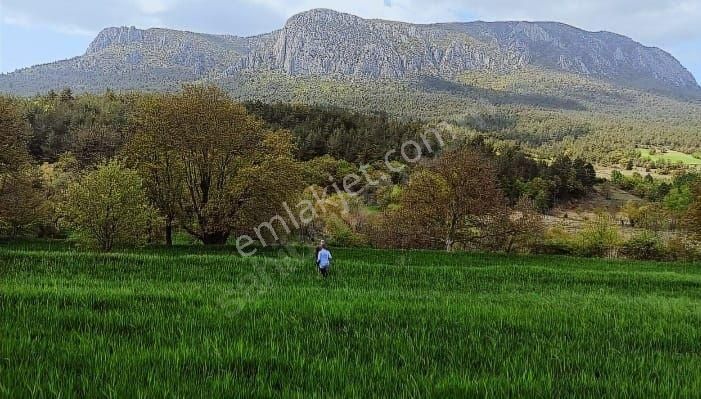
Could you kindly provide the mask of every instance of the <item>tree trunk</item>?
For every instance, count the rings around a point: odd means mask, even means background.
[[[509,253],[511,253],[513,249],[514,243],[514,237],[512,236],[508,238],[508,243],[506,248],[506,252]]]
[[[227,242],[230,233],[218,232],[213,233],[209,233],[205,234],[201,237],[201,241],[202,241],[204,245],[225,245]]]
[[[172,220],[167,220],[165,228],[165,238],[166,244],[169,248],[173,246],[173,236],[172,238],[173,232],[173,225]]]
[[[453,244],[453,240],[449,238],[447,238],[446,241],[446,252],[452,252]]]

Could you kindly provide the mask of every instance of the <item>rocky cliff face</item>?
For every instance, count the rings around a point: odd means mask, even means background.
[[[133,43],[140,43],[144,41],[144,31],[137,29],[133,27],[112,27],[102,30],[89,46],[85,54],[94,54],[111,46],[120,45],[124,46]]]
[[[440,25],[445,28],[465,32],[476,38],[497,44],[500,48],[519,53],[533,65],[607,79],[633,85],[653,87],[657,85],[673,88],[699,88],[692,74],[688,71],[671,55],[657,48],[646,47],[626,37],[608,32],[587,32],[561,23],[543,22],[474,22],[470,23]]]
[[[274,42],[270,45],[257,46],[251,49],[246,67],[280,69],[291,75],[323,75],[334,74],[373,77],[398,78],[413,74],[450,74],[466,70],[481,69],[499,70],[512,68],[524,63],[516,54],[504,52],[497,46],[479,41],[462,32],[454,32],[436,27],[365,19],[328,10],[314,10],[296,15],[289,19],[284,28],[274,33]]]
[[[399,79],[419,75],[426,75],[450,78],[467,71],[509,72],[527,66],[548,70],[569,72],[610,81],[630,87],[677,93],[701,93],[696,80],[675,58],[660,49],[646,47],[628,38],[608,32],[587,32],[564,24],[545,22],[479,22],[421,25],[379,20],[369,20],[329,10],[318,9],[292,16],[282,29],[263,35],[246,38],[175,31],[163,29],[107,28],[100,33],[81,57],[25,69],[0,76],[0,91],[23,93],[70,85],[86,90],[101,90],[108,85],[113,88],[154,88],[175,86],[187,81],[234,76],[243,72],[278,71],[291,75],[324,75]]]

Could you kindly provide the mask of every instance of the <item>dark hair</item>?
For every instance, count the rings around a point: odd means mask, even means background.
[[[324,243],[320,246],[324,249],[327,249],[327,247],[326,243]]]

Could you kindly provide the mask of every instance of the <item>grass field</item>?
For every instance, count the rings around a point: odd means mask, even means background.
[[[697,397],[701,391],[701,265],[591,260],[570,258],[335,249],[336,264],[328,281],[319,280],[309,262],[295,257],[281,258],[272,253],[256,258],[236,258],[228,248],[179,247],[171,252],[155,249],[105,255],[73,251],[63,243],[25,243],[0,246],[0,397],[103,397],[263,397],[274,396],[317,397],[341,396],[390,397],[424,396],[441,397],[487,396],[556,397]]]
[[[655,161],[656,162],[661,160],[664,161],[668,161],[672,163],[680,163],[686,165],[701,165],[701,160],[692,155],[680,152],[670,150],[663,153],[663,152],[658,151],[654,154],[651,154],[651,149],[640,149],[640,154],[643,159]]]

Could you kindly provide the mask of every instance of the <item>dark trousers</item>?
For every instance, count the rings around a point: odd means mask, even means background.
[[[319,272],[323,277],[327,277],[329,272],[329,268],[328,266],[326,267],[318,267]]]

